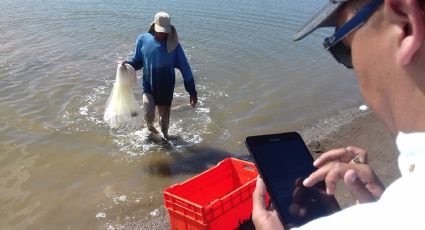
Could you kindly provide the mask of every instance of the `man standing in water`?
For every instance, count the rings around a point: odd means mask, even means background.
[[[385,125],[390,132],[394,136],[400,153],[398,163],[402,176],[385,189],[380,184],[370,167],[363,161],[353,161],[359,153],[349,148],[337,149],[325,153],[313,163],[318,169],[302,182],[307,188],[322,180],[326,182],[328,194],[332,194],[338,181],[343,180],[350,191],[361,204],[350,207],[329,216],[316,219],[298,228],[301,229],[423,229],[423,208],[425,204],[425,1],[421,0],[330,0],[329,4],[322,10],[296,35],[295,40],[300,39],[319,27],[333,27],[337,28],[334,34],[325,40],[324,45],[337,61],[349,68],[354,68],[363,96],[375,114]],[[283,229],[282,223],[275,210],[266,209],[264,198],[266,191],[263,181],[259,179],[253,195],[253,220],[257,229]],[[308,214],[308,206],[298,210],[300,214]]]
[[[168,133],[171,103],[172,103],[175,84],[175,68],[179,69],[183,76],[185,89],[190,94],[190,106],[195,107],[197,100],[197,93],[192,72],[183,50],[178,40],[176,29],[171,23],[169,14],[162,12],[158,12],[155,16],[154,21],[150,26],[149,31],[138,36],[134,55],[132,59],[124,62],[133,66],[137,70],[143,69],[143,80],[142,84],[143,92],[143,104],[145,112],[144,117],[146,123],[149,131],[153,134],[157,135],[159,133],[156,129],[153,124],[155,116],[155,107],[158,107],[159,122],[164,139],[168,139]]]

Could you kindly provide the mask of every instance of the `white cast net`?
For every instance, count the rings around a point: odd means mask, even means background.
[[[142,119],[142,114],[141,109],[137,102],[132,89],[132,85],[137,83],[136,77],[136,73],[134,69],[131,65],[127,64],[118,64],[115,82],[111,93],[107,101],[104,114],[104,121],[112,128],[127,128],[133,130],[141,127]]]

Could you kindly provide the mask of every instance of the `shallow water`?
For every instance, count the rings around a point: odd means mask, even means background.
[[[329,54],[322,50],[321,41],[331,30],[321,30],[305,40],[296,43],[291,41],[292,34],[304,23],[314,7],[322,5],[324,1],[258,1],[254,0],[242,1],[225,0],[211,1],[166,1],[58,0],[1,0],[0,6],[0,226],[5,229],[91,229],[118,228],[128,222],[141,219],[147,215],[155,215],[155,211],[162,203],[162,189],[199,173],[229,155],[246,156],[246,150],[243,144],[244,136],[293,130],[338,110],[357,105],[361,100],[353,74],[334,62]],[[114,80],[117,60],[131,57],[137,35],[147,29],[155,13],[161,9],[169,12],[194,73],[200,102],[195,109],[191,108],[179,74],[172,108],[170,133],[178,137],[172,141],[173,149],[165,149],[145,139],[146,129],[131,132],[123,130],[110,130],[102,120],[104,107]],[[140,91],[135,88],[137,99],[141,102]]]

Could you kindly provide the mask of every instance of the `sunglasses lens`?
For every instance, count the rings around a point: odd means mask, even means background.
[[[351,56],[351,49],[343,44],[342,42],[339,42],[333,46],[330,49],[329,47],[329,51],[338,62],[342,64],[348,68],[353,68],[353,66]]]

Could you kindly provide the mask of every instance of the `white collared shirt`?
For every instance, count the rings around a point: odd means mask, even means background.
[[[425,170],[425,133],[416,133],[406,134],[400,132],[397,137],[396,143],[400,153],[398,160],[398,163],[400,171],[403,176],[408,174],[412,171],[418,173],[418,171],[421,171]]]
[[[399,133],[396,141],[400,154],[398,161],[402,177],[393,182],[385,191],[378,201],[370,203],[356,205],[345,209],[332,215],[314,220],[298,228],[299,229],[333,229],[337,230],[357,229],[355,230],[366,229],[425,229],[425,163],[425,133],[413,133],[407,134],[403,133]]]

